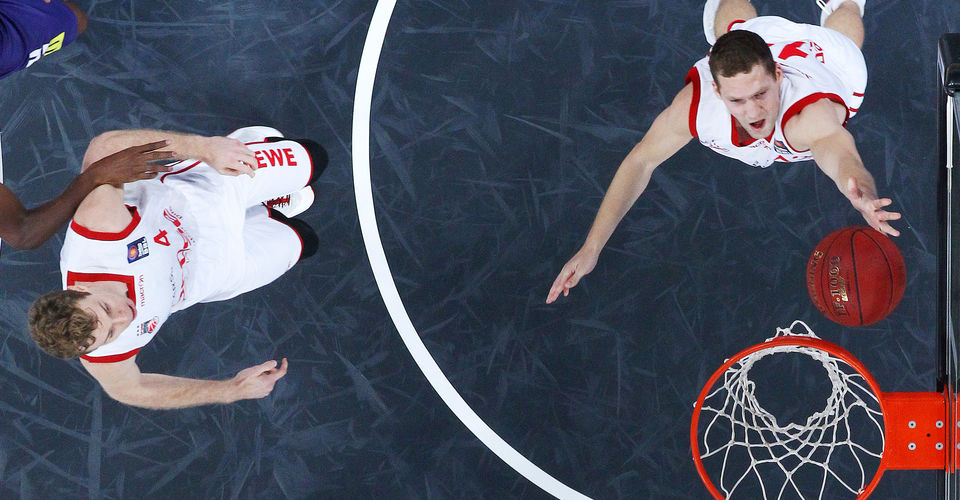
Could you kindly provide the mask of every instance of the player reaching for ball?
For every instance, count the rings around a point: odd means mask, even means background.
[[[158,177],[122,186],[102,185],[89,194],[80,205],[67,232],[61,254],[63,289],[40,297],[29,310],[31,336],[44,351],[61,358],[81,358],[81,363],[112,398],[127,404],[151,408],[176,408],[265,397],[287,370],[286,358],[279,365],[273,360],[245,369],[229,380],[201,380],[141,372],[135,360],[139,350],[150,342],[171,314],[200,302],[223,301],[272,282],[301,260],[317,252],[319,241],[315,232],[304,222],[293,217],[313,203],[312,184],[328,164],[325,150],[312,140],[284,140],[279,132],[269,127],[246,127],[226,137],[205,137],[150,130],[113,131],[99,136],[90,143],[83,161],[84,169],[113,152],[141,142],[162,141],[180,158],[194,158],[177,162],[173,170]],[[282,214],[261,203],[291,193],[303,193]]]
[[[755,167],[765,168],[776,162],[815,161],[874,229],[893,236],[900,235],[888,222],[899,219],[901,214],[884,210],[892,200],[878,197],[874,180],[863,164],[853,138],[844,126],[861,105],[868,76],[861,49],[864,33],[862,18],[865,0],[816,0],[822,8],[821,26],[794,23],[779,17],[760,17],[748,0],[707,0],[704,9],[704,33],[712,47],[709,55],[696,63],[686,76],[686,84],[665,110],[660,113],[642,139],[622,161],[606,193],[591,228],[580,250],[566,263],[550,289],[546,302],[553,303],[561,293],[565,295],[596,266],[598,256],[619,222],[648,185],[654,169],[677,152],[694,137],[712,150]]]

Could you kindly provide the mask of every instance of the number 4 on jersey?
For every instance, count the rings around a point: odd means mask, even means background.
[[[153,240],[157,243],[164,246],[170,246],[170,243],[167,237],[167,232],[164,230],[160,230],[158,234],[154,236]]]

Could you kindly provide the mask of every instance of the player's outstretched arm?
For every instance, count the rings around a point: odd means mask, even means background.
[[[134,357],[115,363],[91,363],[81,359],[84,368],[97,380],[108,395],[119,402],[129,405],[152,409],[173,409],[212,404],[226,404],[245,399],[260,399],[271,393],[276,382],[286,374],[288,365],[285,357],[279,365],[273,360],[242,370],[233,378],[226,380],[210,380],[183,378],[151,373],[141,373]]]
[[[253,152],[237,139],[216,136],[210,137],[157,130],[136,129],[138,130],[114,130],[99,135],[92,141],[85,157],[84,163],[106,155],[134,144],[163,140],[169,141],[168,149],[173,151],[177,159],[195,159],[203,161],[224,175],[239,175],[244,174],[253,176],[255,171],[253,167],[257,163]]]
[[[837,187],[860,213],[868,224],[875,229],[891,236],[899,236],[900,232],[891,226],[890,221],[901,219],[901,213],[883,210],[893,203],[891,199],[878,197],[873,177],[866,169],[857,150],[853,136],[842,126],[845,112],[840,104],[824,99],[808,106],[787,124],[786,133],[791,142],[808,146],[819,168],[831,178]]]
[[[156,150],[165,146],[165,142],[156,142],[131,147],[105,157],[94,163],[72,181],[59,196],[35,208],[26,209],[12,191],[0,184],[0,238],[16,248],[29,249],[38,247],[70,220],[85,197],[97,186],[106,184],[119,185],[128,182],[155,177],[158,173],[168,171],[168,167],[156,165],[151,162],[167,160],[172,157],[172,153]]]
[[[570,289],[578,284],[581,278],[593,270],[602,249],[625,214],[646,188],[655,168],[682,148],[692,137],[688,127],[689,113],[693,95],[692,86],[688,84],[675,98],[671,104],[658,116],[642,139],[630,152],[621,163],[606,193],[590,230],[581,248],[563,267],[549,290],[546,303],[553,303],[561,294],[568,296]]]

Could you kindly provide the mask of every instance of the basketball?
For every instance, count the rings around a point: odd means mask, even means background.
[[[906,280],[904,259],[895,244],[885,234],[865,226],[851,226],[831,233],[816,246],[807,264],[807,288],[814,305],[828,318],[837,323],[848,326],[863,326],[872,324],[886,317],[893,311],[903,296]]]

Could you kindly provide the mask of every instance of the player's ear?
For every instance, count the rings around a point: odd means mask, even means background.
[[[718,86],[716,82],[714,81],[715,82],[711,82],[711,83],[713,90],[718,97],[720,97],[719,87]]]
[[[85,287],[81,285],[70,285],[65,289],[80,292],[85,292],[87,291],[86,287]]]

